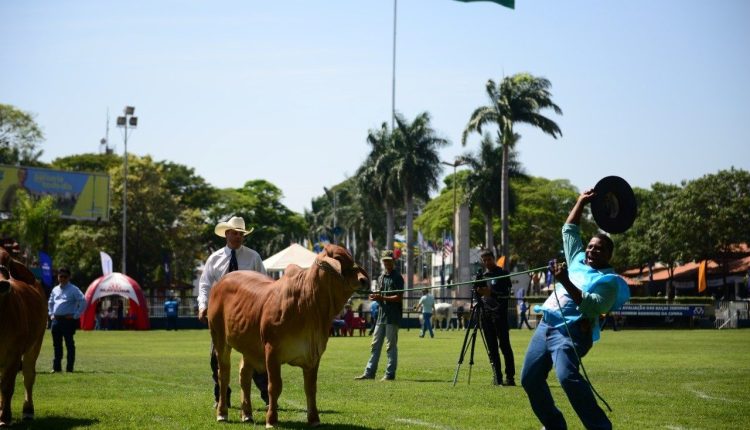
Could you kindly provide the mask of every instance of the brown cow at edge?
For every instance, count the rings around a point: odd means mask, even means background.
[[[220,397],[217,408],[217,420],[226,421],[228,412],[226,394],[230,376],[230,355],[232,347],[243,355],[240,367],[241,403],[241,421],[252,422],[252,411],[250,399],[251,372],[268,372],[269,407],[266,414],[266,428],[271,427],[278,422],[278,399],[282,391],[281,364],[285,363],[303,368],[304,386],[307,402],[308,425],[316,426],[320,423],[316,401],[317,377],[320,360],[326,348],[330,326],[335,315],[340,312],[347,300],[355,290],[369,287],[369,278],[366,272],[355,264],[349,252],[340,246],[326,245],[325,250],[319,254],[311,268],[304,270],[295,265],[290,265],[281,279],[275,281],[259,273],[250,271],[238,271],[225,275],[211,290],[208,307],[208,321],[219,364]]]
[[[41,348],[47,321],[47,310],[45,294],[31,272],[22,264],[12,259],[4,249],[0,249],[0,427],[9,426],[11,422],[11,401],[14,390],[17,373],[22,368],[25,390],[25,398],[23,406],[23,419],[33,419],[34,411],[32,392],[36,374],[35,366]]]

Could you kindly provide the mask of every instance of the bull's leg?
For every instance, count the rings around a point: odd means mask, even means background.
[[[32,420],[34,417],[33,392],[33,387],[35,382],[36,374],[35,366],[41,348],[43,337],[40,337],[39,340],[23,358],[22,368],[24,380],[25,392],[25,397],[23,406],[22,415],[24,420]]]
[[[240,372],[239,381],[241,389],[240,398],[241,396],[241,422],[253,422],[252,416],[251,397],[251,384],[253,369],[248,365],[246,363],[248,357],[243,356],[240,365]]]
[[[307,412],[308,426],[317,427],[320,423],[319,415],[317,407],[316,397],[317,387],[317,378],[319,362],[316,362],[314,366],[310,368],[303,368],[304,385],[307,403]]]
[[[28,354],[23,357],[23,384],[25,391],[24,390],[23,407],[23,420],[34,420],[34,399],[33,395],[34,387],[34,382],[36,379],[36,357],[31,358]]]
[[[266,428],[272,428],[278,421],[278,400],[282,391],[281,366],[274,354],[272,345],[266,344],[265,350],[266,362],[266,367],[268,379],[268,385],[269,405],[266,416]]]
[[[227,395],[227,389],[229,385],[231,361],[231,349],[215,344],[215,354],[217,354],[219,383],[219,401],[217,407],[217,421],[227,421],[228,417],[228,408],[227,404],[228,400]]]
[[[17,360],[13,360],[12,362],[7,363],[0,376],[0,427],[10,426],[12,418],[11,413],[11,401],[14,390],[17,372],[21,363]]]

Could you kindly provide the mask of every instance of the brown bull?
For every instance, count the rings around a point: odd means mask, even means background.
[[[241,420],[252,422],[250,394],[252,372],[268,372],[269,406],[266,415],[266,427],[271,427],[278,422],[278,399],[282,391],[281,364],[285,363],[303,368],[308,424],[314,426],[319,425],[319,416],[316,402],[317,376],[320,361],[326,347],[332,319],[342,308],[354,291],[368,285],[369,279],[366,272],[354,264],[352,257],[346,249],[335,245],[327,245],[307,271],[290,264],[281,280],[275,281],[257,272],[245,271],[232,272],[221,279],[211,290],[208,308],[209,325],[219,364],[220,397],[217,408],[217,420],[226,421],[228,411],[226,394],[230,376],[230,353],[233,348],[242,354],[240,369],[241,401]]]
[[[35,368],[42,344],[46,327],[47,313],[45,294],[28,269],[20,263],[13,261],[5,250],[0,250],[0,427],[11,425],[11,401],[14,390],[17,373],[22,368],[25,390],[25,397],[23,407],[23,419],[33,419],[34,411],[32,392],[36,374]],[[25,282],[16,278],[22,278],[30,282]]]

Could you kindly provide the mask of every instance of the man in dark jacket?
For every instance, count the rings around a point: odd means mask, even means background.
[[[489,357],[494,373],[493,384],[498,385],[515,386],[515,365],[509,337],[508,310],[508,299],[511,293],[511,283],[508,272],[496,264],[494,253],[489,250],[482,250],[481,259],[484,270],[478,276],[474,286],[480,302],[481,310],[481,325],[487,345]],[[498,350],[498,344],[505,360],[505,380],[503,380],[501,362]]]

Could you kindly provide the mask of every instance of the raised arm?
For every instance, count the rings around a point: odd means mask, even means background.
[[[596,195],[593,189],[590,189],[583,192],[579,195],[577,200],[574,206],[568,216],[566,220],[566,224],[572,224],[579,225],[580,221],[585,205],[589,203],[593,198]]]

